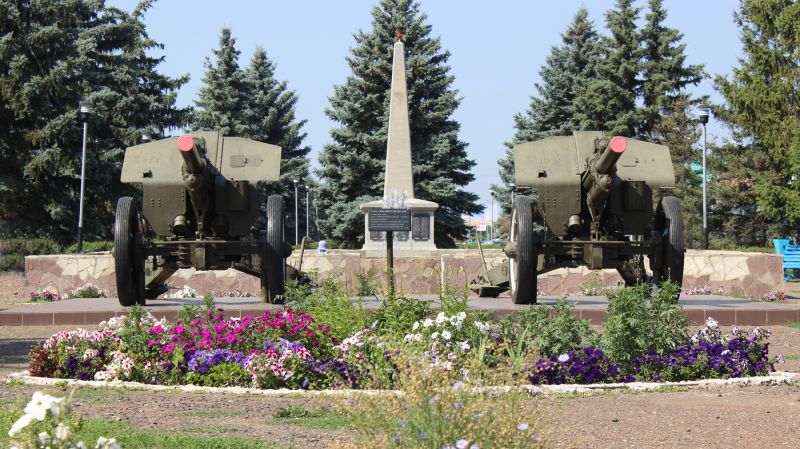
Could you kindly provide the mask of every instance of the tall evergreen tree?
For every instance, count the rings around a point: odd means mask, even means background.
[[[727,103],[723,114],[731,124],[738,128],[743,136],[753,142],[747,149],[761,154],[748,155],[749,159],[760,161],[760,169],[751,173],[756,181],[755,186],[758,207],[769,218],[783,221],[795,231],[800,223],[800,91],[797,84],[800,79],[800,53],[797,48],[800,41],[800,4],[790,0],[743,0],[734,19],[740,28],[743,52],[739,67],[733,70],[732,78],[717,77],[716,85]]]
[[[200,89],[195,103],[197,107],[191,117],[191,128],[198,130],[219,130],[223,135],[238,136],[243,136],[248,128],[244,117],[247,105],[247,98],[245,74],[240,68],[238,62],[240,52],[235,48],[236,40],[232,37],[230,29],[223,27],[219,40],[219,48],[212,51],[216,58],[212,63],[211,58],[206,58],[205,64],[206,71],[203,78],[203,85]]]
[[[635,102],[641,92],[641,83],[638,77],[642,68],[642,51],[641,40],[636,23],[641,8],[631,6],[634,0],[617,0],[615,8],[606,12],[606,24],[611,36],[603,36],[599,61],[597,65],[597,75],[576,100],[578,114],[582,128],[588,130],[602,130],[611,135],[636,136],[636,126],[642,121],[641,111]]]
[[[261,185],[264,202],[269,194],[278,194],[286,198],[292,198],[294,194],[294,180],[303,187],[310,184],[308,154],[311,148],[303,143],[307,135],[301,130],[307,120],[296,120],[295,109],[298,99],[296,92],[289,89],[286,81],[276,81],[275,76],[275,65],[267,56],[267,52],[261,47],[257,47],[245,72],[245,80],[247,100],[243,116],[246,129],[243,136],[259,141],[276,145],[282,147],[280,182]],[[305,212],[299,217],[288,214],[287,226],[291,229],[294,225],[294,219],[304,219]]]
[[[644,47],[641,90],[644,118],[638,130],[639,135],[650,138],[667,106],[690,85],[696,85],[705,77],[702,65],[686,65],[685,44],[681,43],[684,35],[676,29],[667,27],[664,23],[668,14],[663,5],[663,0],[649,0],[649,11],[646,16],[646,23],[641,32],[641,37]]]
[[[175,107],[176,92],[188,77],[173,79],[159,74],[156,69],[163,58],[149,55],[162,46],[147,35],[142,17],[152,2],[143,1],[130,13],[106,6],[102,0],[89,1],[55,0],[44,2],[0,1],[0,235],[50,236],[67,243],[75,237],[78,219],[82,129],[78,114],[79,100],[86,99],[93,109],[89,128],[84,219],[85,238],[109,238],[116,197],[133,192],[118,181],[124,149],[139,142],[143,134],[162,135],[164,129],[183,125],[187,111]]]
[[[325,146],[320,156],[319,175],[323,184],[320,190],[319,204],[326,216],[319,224],[324,234],[348,247],[357,247],[363,242],[364,218],[359,209],[360,204],[380,198],[383,193],[383,187],[391,76],[392,46],[399,32],[405,44],[413,171],[416,197],[438,203],[440,207],[436,212],[435,242],[440,247],[454,246],[454,238],[463,238],[466,232],[461,215],[479,213],[478,196],[463,189],[474,177],[470,172],[475,162],[467,158],[466,143],[458,139],[459,125],[451,116],[461,102],[452,86],[454,79],[447,64],[451,53],[441,48],[440,38],[431,36],[432,26],[426,23],[426,17],[415,0],[382,0],[372,10],[372,31],[358,31],[354,36],[356,44],[347,60],[352,72],[344,84],[335,87],[326,114],[340,126],[330,131],[334,144]]]
[[[500,168],[499,172],[503,185],[492,185],[492,193],[500,206],[504,214],[510,213],[510,186],[513,182],[513,144],[535,140],[554,135],[568,135],[581,128],[581,118],[576,101],[588,87],[591,81],[595,79],[599,53],[598,45],[599,38],[594,28],[593,22],[588,19],[588,9],[580,8],[567,29],[562,35],[562,44],[552,47],[544,66],[540,68],[541,83],[534,84],[538,95],[531,98],[530,108],[524,113],[519,113],[514,116],[515,133],[511,143],[505,144],[508,148],[504,158],[498,161]]]

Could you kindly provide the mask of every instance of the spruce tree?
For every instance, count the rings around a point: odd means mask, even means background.
[[[734,20],[740,28],[743,48],[740,66],[734,69],[731,78],[717,77],[715,84],[726,100],[725,110],[719,112],[746,139],[753,143],[745,148],[755,153],[746,157],[760,163],[759,169],[752,172],[759,210],[775,221],[782,221],[795,230],[800,223],[800,92],[797,87],[800,76],[800,55],[797,50],[800,39],[800,3],[788,0],[743,0]]]
[[[636,126],[641,122],[641,111],[635,102],[641,91],[641,83],[638,77],[641,70],[642,52],[640,36],[636,24],[641,8],[631,6],[634,0],[618,0],[614,9],[607,11],[605,17],[610,36],[603,36],[599,61],[597,65],[597,75],[580,94],[576,101],[582,129],[589,130],[601,130],[611,135],[636,136]]]
[[[500,206],[504,215],[510,213],[511,203],[510,186],[513,182],[513,144],[536,140],[555,135],[569,135],[574,131],[582,129],[580,112],[575,100],[582,95],[596,75],[599,51],[598,46],[599,38],[594,28],[593,22],[588,19],[588,9],[580,8],[567,29],[562,35],[562,44],[552,47],[544,66],[540,68],[541,83],[534,84],[538,95],[531,98],[531,104],[527,111],[514,115],[515,133],[511,142],[506,144],[508,148],[504,158],[498,161],[500,168],[499,172],[503,185],[492,185],[492,193]]]
[[[174,79],[158,74],[157,67],[163,59],[150,54],[163,47],[147,35],[142,17],[152,2],[141,2],[132,13],[105,6],[103,1],[80,2],[61,0],[42,2],[20,2],[0,0],[0,151],[0,236],[48,236],[67,244],[75,239],[78,220],[82,130],[78,109],[80,100],[86,100],[92,108],[88,137],[84,229],[86,239],[109,238],[117,196],[135,193],[119,181],[124,148],[139,143],[144,133],[157,138],[166,129],[183,125],[187,111],[175,107],[176,90],[187,81],[186,77]]]
[[[416,197],[438,203],[440,207],[435,214],[435,241],[438,247],[454,247],[454,239],[464,238],[466,231],[461,216],[479,212],[478,196],[463,189],[474,177],[470,172],[475,162],[467,158],[466,143],[458,139],[459,124],[451,117],[461,101],[452,87],[454,79],[447,64],[451,53],[442,49],[440,39],[431,35],[433,27],[425,22],[427,18],[415,0],[382,0],[372,10],[372,30],[357,32],[354,36],[356,43],[347,59],[352,72],[343,85],[335,86],[326,114],[340,126],[331,130],[332,143],[322,149],[318,173],[322,182],[319,204],[326,214],[319,224],[326,237],[336,240],[346,247],[359,247],[364,241],[364,218],[359,209],[360,204],[378,199],[383,195],[383,185],[391,78],[392,46],[397,36],[401,36],[405,45],[413,172]]]
[[[309,173],[308,154],[311,148],[303,144],[306,134],[301,130],[307,120],[296,120],[295,109],[298,99],[296,92],[288,89],[287,81],[279,81],[275,79],[275,65],[267,56],[267,52],[261,47],[257,47],[245,72],[245,80],[247,100],[243,116],[246,129],[243,135],[255,140],[280,146],[282,150],[281,157],[281,174],[279,182],[260,185],[264,202],[269,194],[277,194],[282,196],[290,203],[289,199],[294,197],[294,179],[300,186],[309,185]],[[287,225],[291,230],[294,226],[294,214],[289,212]],[[301,208],[300,222],[304,220],[307,208]],[[305,203],[302,199],[298,203]],[[265,210],[266,204],[261,208]]]
[[[206,58],[205,65],[206,71],[203,78],[203,85],[200,89],[195,103],[197,108],[191,116],[191,128],[197,130],[219,130],[223,135],[234,136],[243,136],[248,128],[244,117],[247,104],[247,97],[245,75],[238,63],[240,52],[235,48],[236,40],[232,37],[230,29],[223,27],[219,40],[219,48],[212,51],[216,59],[212,62],[210,58]]]
[[[685,44],[681,43],[683,36],[679,31],[663,25],[668,13],[663,7],[663,0],[649,0],[649,11],[646,16],[646,23],[641,32],[641,37],[643,44],[642,81],[641,87],[643,119],[638,130],[639,135],[650,138],[665,108],[690,85],[696,85],[705,77],[702,65],[686,65]]]

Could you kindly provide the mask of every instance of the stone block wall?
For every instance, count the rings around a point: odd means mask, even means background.
[[[758,296],[783,289],[782,256],[776,254],[689,250],[685,256],[684,289],[708,287],[715,290],[721,287],[726,294],[741,296]],[[437,250],[429,256],[395,258],[396,283],[398,291],[407,294],[438,294],[444,285],[458,292],[466,292],[468,283],[482,274],[482,262],[477,250]],[[82,255],[26,256],[26,279],[31,290],[52,286],[62,293],[91,281],[109,292],[109,296],[116,296],[113,258],[107,253]],[[345,284],[350,292],[357,293],[360,283],[366,282],[382,290],[386,290],[386,258],[365,257],[361,250],[334,250],[323,256],[312,252],[305,253],[302,270],[315,272],[322,279],[335,277]],[[559,269],[540,275],[538,279],[539,290],[546,295],[558,295],[574,293],[592,288],[610,288],[622,282],[615,270],[592,271],[582,267],[571,269]],[[259,293],[259,279],[234,270],[214,271],[196,271],[192,269],[182,269],[175,273],[168,281],[170,285],[178,288],[188,285],[202,293],[237,291]],[[505,257],[500,250],[484,250],[489,268],[502,262]],[[296,267],[298,256],[296,251],[288,261]]]

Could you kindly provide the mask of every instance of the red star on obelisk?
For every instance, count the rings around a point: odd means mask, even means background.
[[[397,33],[396,31],[395,38],[397,40],[402,40],[404,38],[404,34],[402,32],[398,31]]]

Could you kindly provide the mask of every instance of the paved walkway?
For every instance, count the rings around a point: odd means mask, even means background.
[[[730,297],[710,295],[682,296],[679,302],[691,321],[700,324],[710,315],[724,325],[777,325],[789,322],[800,322],[800,303],[770,303]],[[93,325],[111,317],[127,314],[126,309],[119,305],[117,298],[75,299],[51,303],[23,304],[13,304],[0,309],[0,326],[71,325]],[[249,314],[261,314],[268,310],[278,309],[282,306],[262,303],[259,298],[217,298],[216,305],[223,309],[226,316],[239,317]],[[590,319],[595,325],[605,321],[608,301],[605,297],[593,297],[577,296],[568,298],[569,302],[575,304],[575,312],[581,319]],[[499,317],[525,309],[530,306],[513,304],[508,297],[495,298],[469,298],[470,310],[494,311]],[[202,299],[161,299],[148,301],[147,307],[155,316],[173,319],[184,306],[202,306]],[[374,297],[354,298],[361,301],[366,309],[373,310],[380,306],[380,299]],[[438,307],[435,295],[420,295],[415,297],[421,300],[431,301],[434,309]],[[543,297],[539,299],[539,304],[552,305],[558,300],[554,297]]]

